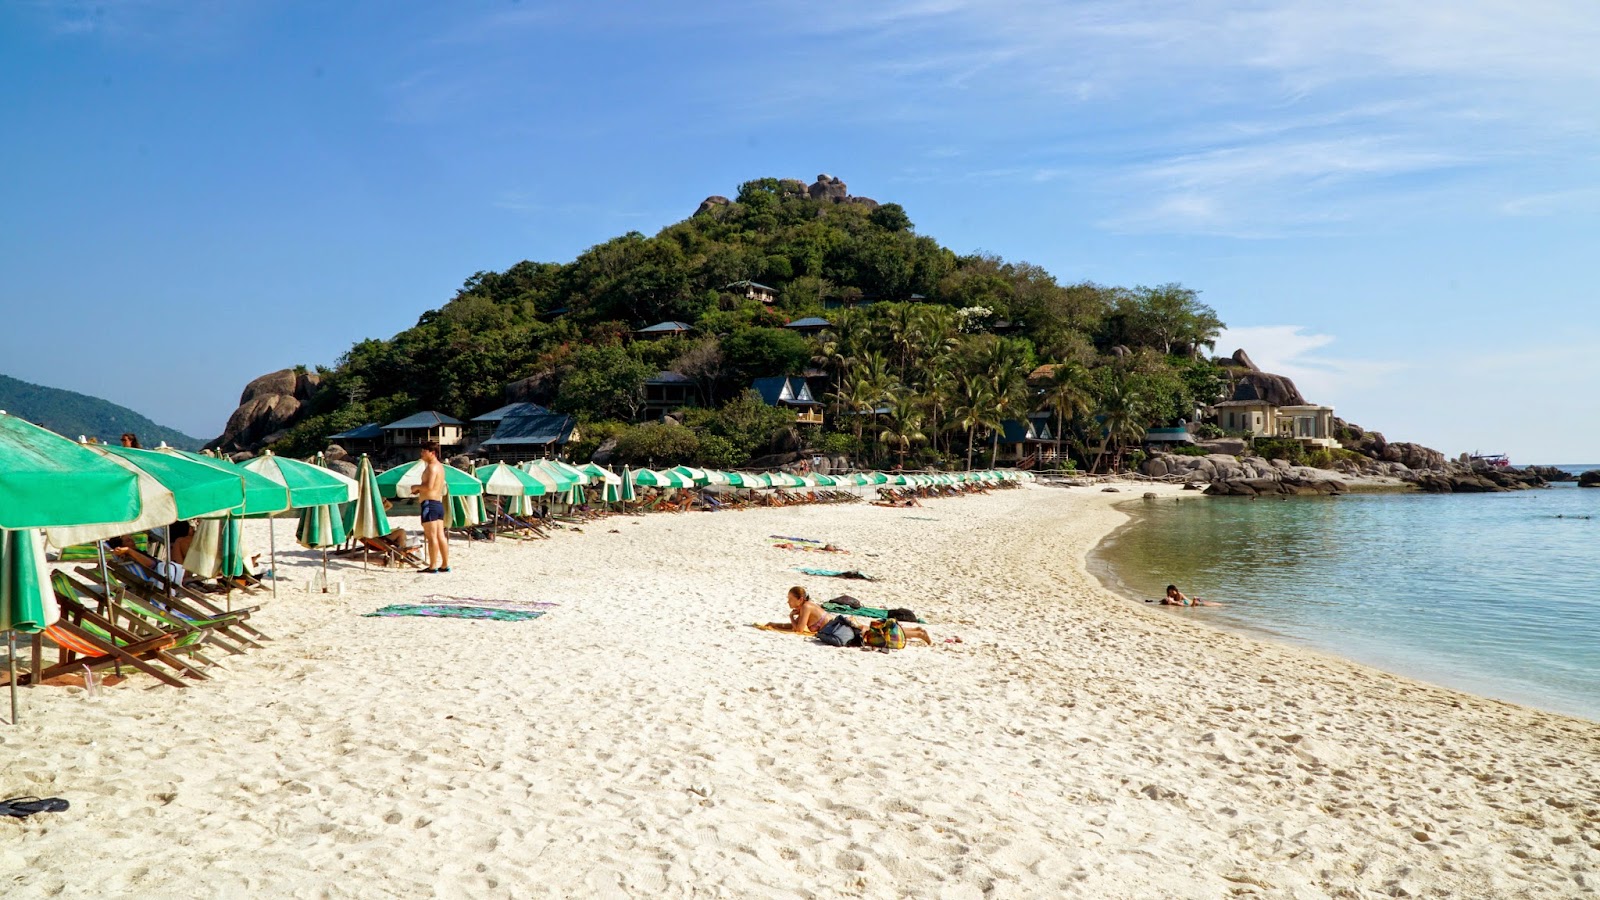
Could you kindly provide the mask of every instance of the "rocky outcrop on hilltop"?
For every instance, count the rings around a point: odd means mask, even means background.
[[[872,208],[879,206],[878,202],[870,198],[850,195],[846,183],[837,177],[823,172],[809,185],[798,179],[778,179],[779,196],[825,202],[859,204]],[[730,205],[735,202],[724,196],[712,195],[703,200],[693,215],[701,215]]]
[[[320,384],[320,378],[317,374],[293,369],[283,369],[259,377],[248,384],[242,393],[239,406],[230,416],[222,435],[207,444],[208,448],[219,449],[225,452],[254,451],[280,438],[282,434],[297,418]]]

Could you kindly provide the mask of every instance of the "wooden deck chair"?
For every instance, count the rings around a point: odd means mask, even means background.
[[[233,629],[239,618],[232,616],[194,616],[186,614],[170,603],[144,597],[122,590],[116,597],[118,606],[127,615],[138,617],[163,631],[177,635],[192,630],[211,632],[207,642],[235,655],[244,653],[241,645],[257,648],[261,646]],[[84,582],[75,580],[65,572],[58,571],[52,574],[52,585],[58,595],[67,595],[86,606],[91,602],[101,604],[105,602],[102,586],[95,582]]]
[[[158,653],[156,659],[186,675],[204,680],[210,677],[188,660],[192,659],[208,667],[216,664],[199,652],[210,636],[206,631],[189,628],[168,630],[127,611],[118,603],[112,603],[106,614],[97,613],[81,603],[76,596],[65,596],[59,593],[55,596],[63,614],[74,612],[74,622],[80,629],[107,644],[131,644],[162,637],[172,637],[173,643]]]
[[[234,639],[252,641],[271,640],[270,636],[250,624],[250,618],[261,606],[248,606],[225,609],[214,602],[214,596],[185,585],[173,582],[127,561],[107,559],[107,568],[116,586],[145,600],[158,602],[192,618],[228,617],[230,631],[240,632]],[[101,576],[98,567],[80,566],[75,573],[90,586],[99,586]]]

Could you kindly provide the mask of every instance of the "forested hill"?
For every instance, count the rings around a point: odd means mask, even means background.
[[[158,425],[139,413],[106,400],[66,390],[36,385],[0,374],[0,409],[73,439],[83,436],[96,437],[103,442],[116,443],[122,433],[135,433],[144,447],[156,447],[163,441],[171,446],[189,450],[199,450],[202,441],[175,430]]]
[[[389,340],[364,339],[321,375],[320,386],[275,445],[280,452],[311,453],[333,432],[430,409],[466,418],[515,399],[537,402],[578,416],[587,442],[603,438],[664,440],[667,432],[640,424],[646,379],[670,370],[693,382],[697,409],[672,418],[684,425],[654,456],[732,465],[766,449],[792,449],[799,442],[868,459],[954,465],[1002,429],[1000,423],[1044,408],[1077,437],[1076,455],[1104,455],[1106,434],[1117,447],[1150,424],[1183,418],[1221,393],[1220,370],[1199,351],[1211,345],[1223,324],[1192,290],[1176,285],[1126,287],[1061,282],[1038,266],[987,255],[962,255],[917,232],[903,207],[849,196],[836,178],[821,192],[798,181],[767,178],[743,183],[734,199],[710,198],[693,215],[650,236],[633,231],[595,246],[568,263],[522,261],[503,272],[474,273],[452,299]],[[810,371],[829,423],[816,433],[773,427],[779,418],[757,416],[746,393],[752,379]],[[664,320],[694,327],[682,337],[634,341],[631,332]],[[782,326],[809,315],[825,317],[832,327],[808,336]],[[772,304],[748,297],[750,281],[777,290]]]

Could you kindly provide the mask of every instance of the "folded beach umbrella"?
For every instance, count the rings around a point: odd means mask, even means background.
[[[449,512],[448,527],[452,529],[460,529],[482,524],[487,518],[480,485],[479,494],[468,496],[449,494],[446,498]]]
[[[0,630],[7,634],[11,707],[10,723],[15,726],[18,721],[18,708],[15,634],[19,632],[33,634],[43,631],[58,619],[59,611],[50,583],[50,570],[45,560],[43,542],[38,531],[33,529],[0,530]]]
[[[574,506],[580,506],[587,503],[587,496],[583,483],[577,483],[570,490],[568,498],[568,503]]]
[[[623,501],[634,501],[636,498],[635,481],[631,469],[625,466],[620,487],[620,499]]]
[[[338,505],[329,505],[306,507],[301,512],[296,534],[297,542],[310,549],[324,549],[340,545],[346,541],[348,537],[344,527],[342,515]]]
[[[361,539],[374,539],[387,536],[392,528],[382,504],[382,498],[369,457],[363,455],[360,460],[357,477],[358,491],[356,499],[345,509],[344,524],[349,537]]]
[[[179,563],[185,570],[202,578],[237,578],[244,575],[246,554],[244,549],[240,520],[233,517],[213,518],[200,519],[196,524],[188,552]]]
[[[381,495],[386,498],[408,499],[414,497],[412,488],[421,484],[427,466],[419,460],[415,460],[390,469],[376,475],[375,480]],[[483,485],[470,472],[442,463],[444,472],[446,494],[453,496],[473,496],[483,493]]]

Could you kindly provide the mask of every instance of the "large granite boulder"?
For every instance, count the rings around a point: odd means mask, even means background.
[[[730,206],[732,201],[726,197],[718,195],[713,195],[706,198],[695,211],[693,215],[697,216],[716,209]]]
[[[230,416],[222,434],[206,446],[227,451],[255,450],[280,437],[295,421],[320,384],[320,378],[317,374],[293,369],[284,369],[260,377],[250,382],[242,392],[239,406]]]
[[[1208,454],[1220,454],[1232,456],[1238,456],[1244,454],[1247,449],[1246,441],[1242,438],[1218,438],[1196,442],[1197,446],[1207,451]]]
[[[1589,487],[1600,488],[1600,469],[1586,471],[1580,474],[1577,479],[1579,487]]]
[[[835,202],[844,202],[848,197],[848,191],[844,181],[824,173],[818,175],[816,182],[809,187],[808,194],[811,200],[829,200]]]

